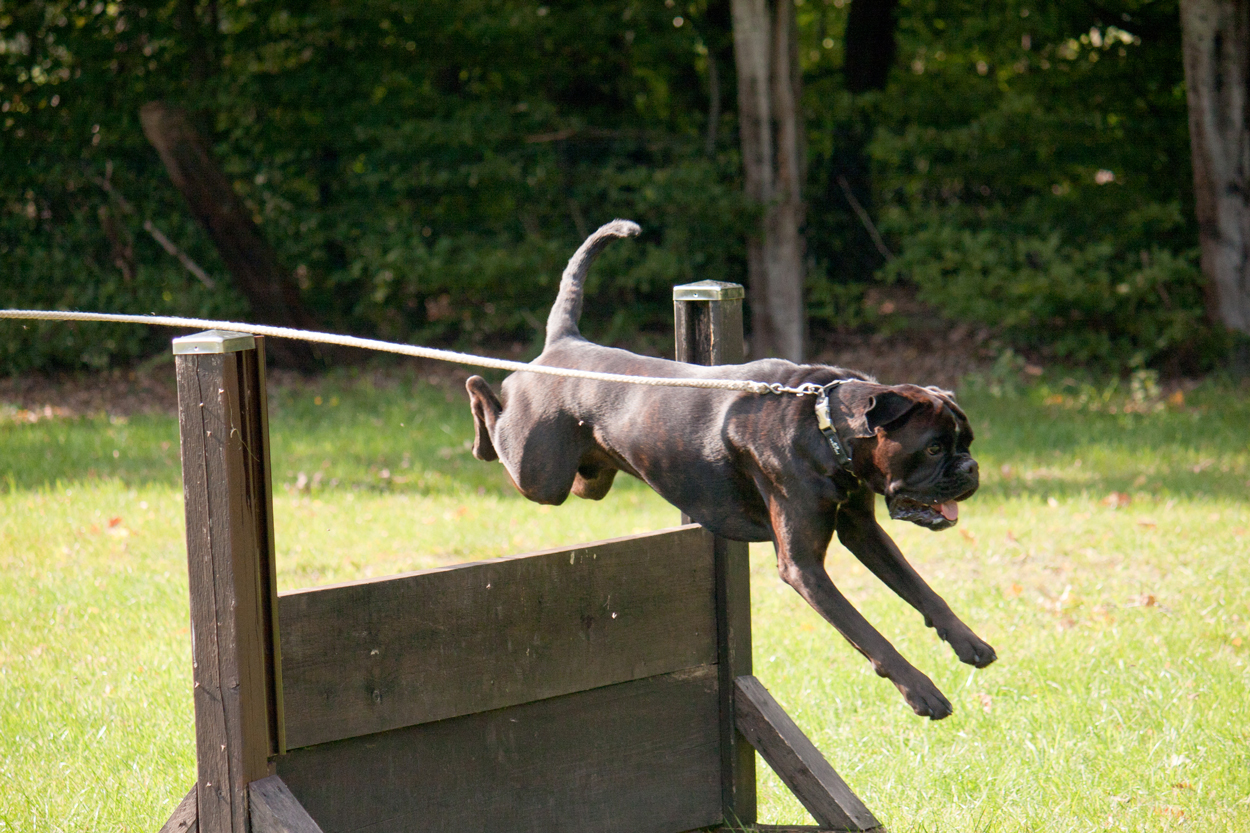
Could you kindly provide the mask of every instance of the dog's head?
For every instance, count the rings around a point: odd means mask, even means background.
[[[974,435],[964,412],[955,403],[952,393],[937,388],[908,385],[887,386],[865,381],[854,381],[838,388],[838,406],[842,419],[838,430],[845,430],[853,448],[853,472],[885,498],[890,516],[937,531],[953,526],[958,520],[957,502],[972,496],[979,484],[978,466],[968,450]]]

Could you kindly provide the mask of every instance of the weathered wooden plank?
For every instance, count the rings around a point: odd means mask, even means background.
[[[215,390],[220,387],[225,355],[180,358],[176,361],[188,555],[193,670],[193,696],[196,718],[198,814],[205,831],[234,831],[230,790],[230,756],[227,751],[226,708],[222,702],[215,569],[212,547],[213,536],[210,507],[209,444],[210,431],[221,426],[220,399]]]
[[[723,784],[723,801],[727,819],[732,818],[744,824],[753,822],[757,815],[756,770],[755,750],[737,728],[734,680],[752,672],[752,649],[749,548],[747,543],[715,538],[714,543],[714,565],[717,588],[718,648],[719,684],[721,688],[721,745]]]
[[[279,776],[274,775],[252,782],[249,786],[251,829],[252,833],[324,833],[299,802]]]
[[[265,655],[264,666],[270,755],[285,752],[285,725],[283,711],[280,645],[278,622],[276,552],[272,492],[272,469],[270,452],[266,368],[266,338],[255,335],[255,356],[246,362],[248,386],[247,418],[254,423],[246,435],[258,439],[260,445],[251,449],[247,455],[250,482],[255,484],[256,517],[258,528],[256,532],[260,547],[258,573],[260,609],[258,613]]]
[[[754,750],[736,730],[734,714],[734,679],[752,673],[752,653],[749,552],[747,543],[715,538],[714,543],[714,567],[716,586],[718,666],[720,671],[721,715],[722,796],[725,818],[745,825],[754,822],[757,812],[755,760]],[[745,356],[742,316],[742,286],[707,281],[674,288],[676,360],[707,366],[742,362]],[[682,523],[690,521],[683,514]]]
[[[759,823],[750,826],[736,825],[730,825],[697,831],[689,831],[686,833],[848,833],[847,828],[834,828],[810,825],[772,825]],[[884,831],[885,827],[878,830]]]
[[[159,833],[198,833],[197,806],[197,788],[193,785],[189,792],[177,806],[165,824],[160,829]]]
[[[721,818],[718,754],[718,704],[716,668],[703,667],[497,710],[292,751],[277,760],[277,771],[325,833],[422,831],[426,833],[585,833],[669,833],[717,824]]]
[[[741,676],[735,682],[735,704],[738,729],[792,791],[820,826],[837,830],[865,831],[880,828],[880,823],[862,803],[759,681],[754,676]]]
[[[294,748],[502,707],[716,662],[716,630],[710,536],[697,526],[383,579],[284,594],[279,597],[287,742]]]
[[[202,833],[247,833],[247,783],[268,774],[268,758],[275,750],[275,683],[268,668],[273,651],[273,606],[267,514],[268,510],[263,425],[259,415],[257,350],[176,356],[186,515],[197,749],[197,824]]]
[[[843,827],[833,828],[823,826],[801,825],[768,825],[758,824],[752,829],[757,833],[845,833],[849,830],[858,830],[858,828],[847,828]],[[731,833],[731,828],[726,828],[724,833]],[[875,828],[883,831],[885,828]]]

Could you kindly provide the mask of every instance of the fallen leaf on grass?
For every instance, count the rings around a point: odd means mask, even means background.
[[[1156,815],[1166,816],[1177,819],[1185,818],[1185,813],[1182,808],[1172,805],[1159,806],[1155,808]]]
[[[960,533],[964,539],[974,544],[977,542],[977,537],[972,531],[966,528],[960,528]]]
[[[1104,505],[1116,509],[1122,508],[1127,506],[1131,503],[1132,499],[1129,494],[1122,492],[1112,492],[1100,502]]]
[[[1008,598],[1015,598],[1022,594],[1023,588],[1019,583],[1013,583],[1004,591],[1004,595]]]
[[[1172,789],[1176,790],[1191,789],[1193,788],[1191,783],[1186,781],[1183,781],[1172,784]]]
[[[1240,647],[1243,641],[1241,637],[1237,636],[1232,638],[1231,642],[1234,647]]]
[[[982,708],[984,712],[989,713],[992,708],[992,697],[989,693],[982,692],[975,694],[975,698]]]
[[[1130,598],[1128,606],[1150,607],[1156,605],[1157,601],[1153,594],[1144,593],[1137,596]]]
[[[117,527],[122,522],[122,518],[119,516],[108,519],[108,527],[113,528]]]
[[[1148,528],[1153,529],[1157,527],[1157,523],[1153,520],[1144,518],[1137,519],[1137,525]]]

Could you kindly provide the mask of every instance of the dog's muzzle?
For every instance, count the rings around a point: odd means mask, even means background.
[[[979,485],[978,464],[969,456],[965,455],[946,470],[946,475],[931,493],[918,493],[906,494],[899,492],[885,498],[891,519],[906,521],[936,531],[950,528],[958,522],[958,502],[967,499],[976,491]]]

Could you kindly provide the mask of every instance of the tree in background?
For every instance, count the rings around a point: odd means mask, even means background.
[[[1247,124],[1250,112],[1250,4],[1242,0],[1181,0],[1181,14],[1184,42],[1184,61],[1192,151],[1195,203],[1203,271],[1208,281],[1207,306],[1211,319],[1241,334],[1250,335],[1250,129]]]
[[[747,242],[748,287],[751,304],[751,352],[754,358],[777,356],[798,362],[803,360],[807,328],[803,294],[805,246],[801,228],[805,214],[802,195],[804,126],[799,108],[801,90],[797,51],[797,33],[792,0],[733,0],[733,27],[738,84],[738,120],[746,194],[762,215],[759,228],[751,232]]]
[[[590,288],[587,331],[609,341],[669,329],[668,285],[707,277],[743,281],[745,229],[753,217],[741,199],[732,110],[719,104],[733,95],[732,72],[722,73],[716,97],[708,84],[708,62],[727,58],[704,7],[678,8],[675,2],[595,4],[400,2],[173,2],[166,4],[54,0],[0,8],[0,154],[18,164],[0,166],[0,257],[7,279],[0,288],[3,305],[253,315],[258,301],[229,287],[227,258],[195,221],[142,132],[140,108],[154,101],[182,106],[278,264],[293,278],[305,309],[328,327],[400,339],[523,347],[535,341],[564,261],[588,231],[616,215],[637,218],[646,230],[642,240],[606,253]],[[160,333],[51,325],[0,327],[0,364],[10,369],[44,365],[104,365],[161,350]],[[149,218],[217,283],[214,292],[137,229]],[[109,217],[120,245],[113,246],[96,213],[114,194],[126,198],[136,213]],[[127,269],[116,268],[114,250],[133,252]]]
[[[456,343],[524,353],[534,346],[562,264],[589,229],[617,215],[641,221],[643,238],[605,251],[588,287],[587,334],[657,352],[667,337],[672,283],[710,278],[749,283],[747,241],[771,206],[745,198],[729,0],[614,0],[602,3],[273,0],[173,0],[163,3],[38,0],[0,6],[0,304],[248,317],[258,304],[232,284],[226,258],[194,217],[143,132],[139,111],[150,102],[174,103],[188,113],[191,125],[312,317],[330,328],[410,341]],[[804,218],[789,250],[797,256],[813,338],[900,326],[872,291],[890,280],[914,292],[937,313],[918,321],[920,338],[942,338],[951,327],[976,336],[987,351],[1012,347],[1049,360],[1105,367],[1202,368],[1215,339],[1205,323],[1176,0],[1118,0],[1114,3],[944,0],[796,0],[771,6],[770,32],[779,13],[794,11],[793,46],[782,50],[798,61],[794,160],[807,159],[788,214]],[[165,335],[130,326],[0,325],[0,368],[103,366],[165,350]],[[173,257],[148,225],[182,254]]]
[[[862,98],[878,126],[871,142],[879,223],[898,256],[882,270],[883,277],[915,285],[921,299],[990,340],[1032,352],[1043,360],[1117,368],[1155,366],[1178,372],[1201,368],[1213,353],[1215,334],[1205,325],[1194,216],[1178,6],[1175,0],[1122,0],[1114,4],[1005,2],[990,5],[962,0],[899,0],[898,58],[885,91]]]

